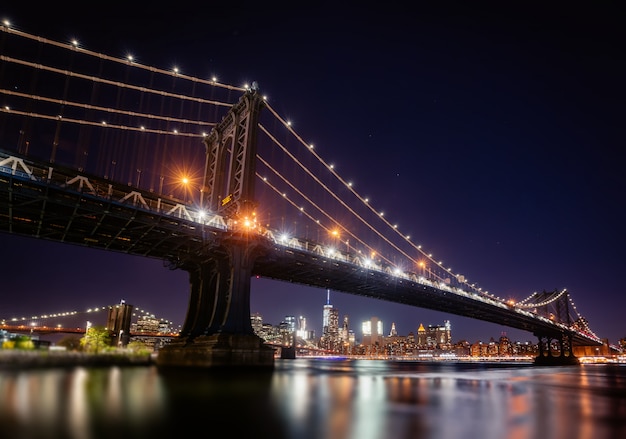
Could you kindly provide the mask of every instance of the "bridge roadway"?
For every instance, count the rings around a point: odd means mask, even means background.
[[[390,267],[368,266],[354,254],[337,252],[332,256],[326,255],[322,244],[292,239],[283,243],[269,230],[258,232],[236,228],[219,217],[201,217],[184,202],[139,189],[78,173],[78,171],[47,163],[37,163],[12,153],[0,151],[0,232],[158,259],[166,261],[172,269],[184,267],[186,263],[210,259],[211,252],[221,251],[220,242],[233,238],[251,241],[260,250],[252,268],[253,275],[336,291],[469,317],[556,338],[563,333],[571,333],[573,345],[601,345],[601,341],[594,336],[571,330],[566,326],[526,310],[510,306],[500,301],[421,278],[411,273],[395,274]]]

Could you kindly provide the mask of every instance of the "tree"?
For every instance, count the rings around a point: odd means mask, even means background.
[[[58,347],[59,346],[64,347],[69,351],[74,351],[78,350],[81,346],[81,337],[79,337],[75,335],[68,335],[63,338],[57,342]]]
[[[134,354],[141,355],[149,355],[153,350],[152,348],[145,343],[140,341],[130,341],[126,348]]]
[[[35,347],[34,343],[30,337],[23,335],[14,335],[10,339],[2,341],[2,348],[5,349],[33,350]]]
[[[16,341],[15,347],[16,349],[27,350],[31,350],[35,349],[35,347],[34,343],[30,337],[23,335],[17,335],[14,340]]]
[[[92,326],[86,331],[85,336],[81,337],[80,343],[84,351],[97,354],[103,349],[110,346],[111,340],[111,335],[109,330],[104,327],[100,326]]]

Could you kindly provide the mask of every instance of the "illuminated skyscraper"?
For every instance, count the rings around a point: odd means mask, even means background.
[[[307,322],[305,316],[299,316],[298,321],[297,333],[297,337],[303,340],[308,341],[313,341],[315,338],[315,330],[309,330],[307,326]]]
[[[451,325],[449,320],[445,320],[443,325],[429,325],[426,330],[421,323],[418,329],[418,336],[417,345],[422,348],[427,347],[432,348],[437,347],[445,347],[450,345],[451,341]]]
[[[417,331],[417,344],[419,347],[423,347],[427,346],[428,343],[426,330],[423,325],[421,322]]]
[[[330,290],[327,290],[327,301],[323,308],[323,324],[322,335],[320,339],[320,347],[328,350],[337,351],[340,345],[338,310],[334,309],[330,302]]]
[[[254,333],[259,336],[262,334],[263,322],[262,316],[258,313],[255,313],[251,315],[251,323]]]
[[[323,327],[322,331],[323,335],[327,334],[330,324],[331,316],[330,318],[332,308],[334,307],[330,304],[330,290],[327,290],[327,301],[323,308]]]
[[[367,345],[382,345],[383,339],[383,323],[377,317],[373,317],[368,321],[362,322],[363,339],[362,344]]]
[[[292,346],[295,342],[294,337],[296,333],[296,320],[294,316],[285,316],[285,318],[279,325],[279,331],[281,335],[282,344],[286,346]]]

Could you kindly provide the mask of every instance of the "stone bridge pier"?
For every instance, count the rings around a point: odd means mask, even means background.
[[[190,294],[187,315],[180,336],[159,350],[157,357],[157,366],[162,367],[230,368],[239,367],[274,368],[274,349],[264,344],[263,340],[254,333],[250,318],[250,284],[254,259],[264,248],[259,238],[249,236],[244,232],[230,234],[216,247],[212,248],[204,260],[184,263],[181,267],[189,272],[190,284]]]
[[[556,335],[534,334],[539,338],[538,347],[539,351],[537,356],[534,361],[534,364],[540,366],[576,365],[580,364],[578,359],[574,354],[571,334],[566,333],[554,334]],[[558,349],[553,349],[552,346],[557,343]]]

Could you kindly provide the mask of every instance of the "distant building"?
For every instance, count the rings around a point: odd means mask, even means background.
[[[361,344],[370,346],[375,345],[383,345],[383,322],[376,317],[371,317],[371,319],[362,323],[363,339]]]
[[[392,324],[389,336],[392,337],[394,337],[398,335],[397,332],[395,325],[395,322],[392,322]]]
[[[255,334],[260,337],[262,332],[263,322],[262,316],[258,313],[255,313],[251,315],[251,322],[252,328]]]
[[[507,337],[506,332],[502,332],[499,341],[499,345],[498,354],[504,356],[509,356],[513,354],[513,346],[511,343],[510,339]]]
[[[294,339],[296,332],[296,321],[294,316],[286,316],[284,320],[279,324],[279,330],[281,337],[281,344],[285,346],[291,346],[295,345],[295,339]]]
[[[419,348],[423,348],[427,347],[428,343],[426,330],[423,325],[424,324],[420,324],[417,331],[417,345]]]
[[[438,348],[445,349],[451,346],[451,342],[452,338],[451,333],[451,325],[449,321],[445,320],[443,325],[429,325],[426,329],[421,323],[417,331],[418,335],[417,340],[417,344],[420,349],[431,349]]]
[[[349,315],[344,315],[342,327],[340,331],[341,354],[351,354],[355,345],[356,339],[354,331],[350,329],[349,324]]]

